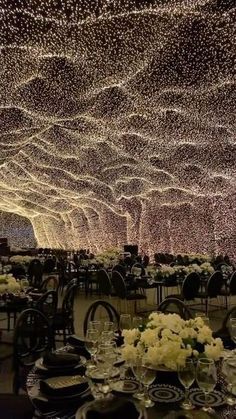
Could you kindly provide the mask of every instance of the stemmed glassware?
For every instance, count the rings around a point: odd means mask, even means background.
[[[178,376],[179,380],[184,387],[185,389],[185,399],[182,404],[181,407],[185,410],[190,410],[194,408],[194,407],[188,397],[189,393],[189,389],[190,387],[193,383],[195,379],[196,374],[195,367],[194,363],[192,359],[186,359],[185,365],[181,367],[179,367],[178,372]]]
[[[99,346],[97,354],[98,366],[98,367],[102,374],[104,379],[104,383],[102,387],[103,394],[107,394],[111,391],[110,387],[109,380],[111,377],[113,369],[113,364],[115,360],[116,356],[115,347],[115,343],[101,343]]]
[[[236,404],[236,398],[232,395],[233,389],[233,387],[236,383],[236,361],[235,357],[229,357],[225,359],[224,360],[222,366],[222,372],[225,376],[227,380],[228,384],[227,388],[230,394],[226,397],[226,402],[227,400],[228,405],[233,406]]]
[[[197,367],[196,377],[199,388],[204,392],[205,398],[205,404],[203,408],[201,409],[207,412],[213,412],[213,410],[208,404],[208,396],[210,392],[214,390],[217,380],[217,376],[216,369],[214,361],[210,359],[205,358],[203,359],[198,360]]]
[[[86,367],[93,368],[95,367],[95,363],[94,358],[97,352],[98,347],[99,331],[96,329],[88,329],[87,332],[85,342],[85,346],[91,356],[91,363]]]
[[[230,332],[231,338],[236,345],[236,318],[232,318],[231,316],[230,321]]]
[[[137,356],[133,364],[132,365],[132,369],[133,373],[139,384],[139,388],[137,392],[135,393],[134,397],[140,400],[143,400],[144,398],[144,394],[142,381],[143,377],[144,371],[142,367],[142,356]]]
[[[121,314],[120,316],[119,327],[121,331],[125,329],[131,329],[132,322],[131,321],[131,315],[129,314]]]
[[[150,367],[145,361],[143,358],[142,362],[141,371],[142,380],[144,387],[144,398],[142,402],[146,408],[153,407],[155,403],[150,399],[148,392],[149,387],[154,381],[156,377],[156,371],[151,368]]]
[[[138,329],[143,326],[143,318],[138,316],[134,317],[133,316],[132,323],[132,327]]]

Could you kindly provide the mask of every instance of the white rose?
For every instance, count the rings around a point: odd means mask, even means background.
[[[134,344],[134,343],[138,338],[139,340],[140,333],[138,329],[133,329],[129,330],[123,330],[122,334],[124,338],[124,343],[126,344],[130,344],[130,345]]]

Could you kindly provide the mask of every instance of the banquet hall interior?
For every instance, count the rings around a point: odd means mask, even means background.
[[[189,419],[236,418],[236,233],[235,46],[236,8],[234,0],[0,0],[0,302],[0,419],[112,419],[130,416],[135,419]]]

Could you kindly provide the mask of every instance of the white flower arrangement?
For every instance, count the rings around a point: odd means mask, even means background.
[[[32,259],[34,259],[34,257],[33,256],[25,255],[15,255],[13,256],[9,259],[11,263],[20,264],[29,264]]]
[[[202,271],[202,273],[208,275],[208,274],[212,274],[214,271],[214,269],[212,265],[208,262],[203,262],[205,263],[202,263],[200,267]]]
[[[220,358],[223,347],[221,339],[212,337],[212,332],[210,328],[204,324],[203,320],[199,317],[185,321],[176,314],[159,314],[154,312],[150,314],[145,330],[141,331],[139,329],[123,330],[124,342],[122,349],[122,356],[126,362],[134,362],[137,356],[143,356],[149,365],[156,369],[164,367],[171,370],[176,371],[179,367],[184,366],[187,358],[192,357],[196,358],[200,356],[204,356],[216,360]]]
[[[97,255],[96,254],[95,261],[96,259],[96,264],[101,264],[105,267],[108,267],[116,265],[119,261],[120,251],[121,253],[120,249],[113,248],[115,249],[108,249],[108,250]],[[91,260],[90,263],[91,265]]]
[[[20,291],[20,285],[12,275],[13,274],[2,274],[4,275],[0,275],[0,294],[2,294],[7,292],[12,293]]]

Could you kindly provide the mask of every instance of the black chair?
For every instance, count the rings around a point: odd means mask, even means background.
[[[84,336],[86,336],[87,331],[89,322],[94,320],[98,309],[103,308],[106,312],[109,318],[109,321],[113,321],[118,327],[119,323],[119,319],[120,317],[117,311],[110,303],[103,300],[98,300],[91,304],[86,313],[83,326]]]
[[[225,283],[220,292],[221,297],[222,296],[225,296],[226,304],[226,309],[228,306],[228,297],[236,295],[236,271],[234,271],[231,275],[231,276],[228,283]]]
[[[67,289],[62,303],[62,308],[58,309],[55,316],[53,320],[52,326],[54,331],[56,335],[63,335],[63,342],[66,343],[66,340],[69,335],[74,334],[74,301],[77,289],[77,284],[73,285]]]
[[[112,268],[112,271],[116,271],[120,273],[124,279],[126,275],[126,267],[124,265],[118,264],[116,265]]]
[[[98,282],[99,290],[102,295],[111,296],[112,292],[112,286],[111,281],[107,272],[105,269],[99,269],[97,273],[97,278]]]
[[[55,276],[49,276],[41,283],[40,290],[40,291],[45,292],[48,290],[53,290],[57,291],[59,287],[59,281],[57,277]]]
[[[213,332],[213,337],[216,338],[218,337],[221,338],[225,347],[230,346],[230,349],[232,349],[232,346],[236,346],[232,344],[231,335],[230,337],[229,323],[230,317],[235,317],[236,319],[236,306],[234,306],[227,312],[223,320],[221,327],[215,332]]]
[[[21,313],[17,321],[14,333],[13,342],[14,353],[13,354],[13,367],[14,371],[13,388],[13,393],[18,394],[20,388],[25,389],[25,386],[27,375],[37,359],[45,354],[47,351],[52,349],[54,344],[53,334],[48,320],[42,312],[34,309],[27,309]]]
[[[181,289],[181,293],[167,296],[167,298],[176,298],[180,300],[189,301],[194,300],[198,295],[199,290],[200,286],[200,278],[197,272],[190,272],[185,278],[182,284]]]
[[[188,307],[180,300],[176,298],[167,298],[163,301],[162,301],[157,310],[162,312],[165,313],[174,313],[179,314],[180,317],[185,320],[188,320],[192,318],[192,315]]]
[[[135,313],[137,310],[137,301],[144,300],[146,299],[146,295],[145,295],[141,293],[133,292],[129,292],[127,289],[125,282],[123,278],[120,274],[119,272],[113,271],[112,274],[111,282],[113,287],[116,294],[121,300],[125,300],[126,304],[126,310],[127,308],[127,301],[134,301],[134,303]]]
[[[49,258],[45,260],[43,267],[43,272],[47,274],[49,274],[53,272],[55,268],[56,264],[55,260],[51,258]]]
[[[145,270],[144,266],[140,263],[134,263],[131,270],[131,273],[133,273],[133,269],[136,268],[142,269],[141,270],[141,276],[145,275]]]
[[[207,282],[205,290],[198,292],[197,296],[196,297],[201,299],[201,300],[205,299],[205,311],[206,315],[208,315],[208,311],[209,303],[212,298],[216,298],[219,296],[224,282],[222,274],[220,271],[215,271],[210,277],[208,281]]]
[[[50,323],[51,324],[55,316],[57,311],[58,297],[57,293],[54,289],[49,291],[45,292],[38,300],[35,306],[36,309],[40,311],[46,316]]]
[[[31,285],[36,288],[39,288],[41,284],[43,275],[43,266],[39,259],[33,259],[32,261],[31,259],[28,269],[28,273],[30,285]]]

